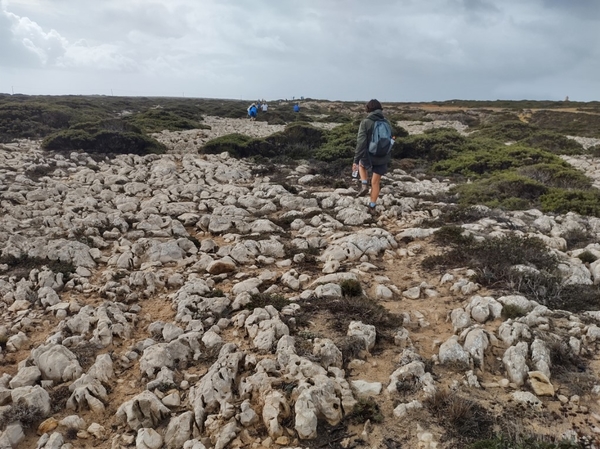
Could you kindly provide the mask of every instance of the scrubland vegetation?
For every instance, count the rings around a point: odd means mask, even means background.
[[[459,225],[502,215],[498,210],[524,210],[534,208],[561,215],[570,212],[600,217],[600,191],[594,188],[590,179],[562,159],[561,155],[600,155],[600,145],[587,149],[566,135],[600,137],[600,115],[580,113],[584,111],[600,112],[600,105],[559,102],[452,102],[437,103],[440,113],[408,105],[386,105],[386,112],[395,127],[396,144],[393,149],[391,169],[405,169],[407,178],[449,178],[455,185],[448,196],[433,199],[442,214],[421,225],[439,228],[431,237],[439,253],[428,253],[418,262],[423,270],[444,273],[463,266],[473,270],[472,281],[495,292],[519,293],[552,309],[574,312],[600,309],[600,286],[567,283],[557,256],[541,239],[512,235],[481,240],[471,236]],[[148,98],[80,97],[29,97],[0,95],[0,143],[24,137],[43,139],[44,150],[66,152],[82,150],[95,155],[165,153],[165,146],[152,137],[152,133],[206,128],[204,117],[246,118],[247,101]],[[201,154],[229,153],[233,157],[254,160],[255,174],[277,177],[280,166],[307,163],[310,168],[303,173],[319,174],[312,185],[346,188],[360,120],[364,115],[359,104],[331,107],[325,102],[304,105],[301,113],[294,113],[288,104],[271,104],[268,114],[260,113],[257,120],[286,127],[281,131],[262,138],[233,133],[213,139],[198,149]],[[433,422],[464,447],[484,449],[505,448],[571,448],[583,446],[520,435],[516,425],[528,419],[527,412],[507,403],[507,417],[498,417],[471,397],[442,388],[423,403]],[[349,323],[355,319],[376,327],[378,340],[391,342],[404,317],[390,312],[378,301],[371,299],[358,280],[340,281],[341,297],[326,301],[304,300],[301,313],[284,319],[297,338],[298,354],[313,357],[312,340],[318,335],[310,332],[307,323],[316,316],[331,324],[329,335],[341,350],[344,368],[364,349],[364,343],[346,334]],[[46,266],[68,279],[76,272],[74,265],[40,258],[4,256],[0,260],[10,276],[25,276],[32,270]],[[574,355],[565,342],[547,340],[557,378],[578,378],[587,362]],[[453,129],[435,129],[413,136],[396,124],[403,120],[431,121],[437,118],[458,121],[469,126],[468,136]],[[354,424],[381,423],[384,415],[375,399],[362,399],[345,421]],[[0,428],[17,419],[26,427],[41,420],[40,410],[17,403],[0,413]],[[270,305],[281,312],[290,302],[281,294],[261,293],[252,295],[247,310]],[[318,270],[318,248],[301,249],[287,244],[286,258],[303,252],[305,271]],[[568,249],[589,244],[596,234],[577,231],[564,236]],[[517,319],[527,312],[514,304],[502,308],[502,320]],[[67,393],[59,387],[52,401],[58,409],[63,409]],[[295,215],[270,219],[283,229],[289,229]],[[592,251],[583,251],[577,257],[586,265],[598,260]],[[399,393],[420,387],[409,378],[398,385]],[[201,362],[214,362],[219,354],[214,350],[203,353]],[[230,308],[198,318],[227,318]],[[286,182],[281,186],[296,195],[301,187]],[[474,111],[441,111],[448,106],[478,109]],[[206,297],[223,297],[224,291],[215,287]],[[328,130],[317,125],[333,122],[340,125]],[[427,371],[441,377],[427,364]],[[291,389],[290,384],[283,384],[282,390]],[[199,247],[197,238],[189,237]],[[398,447],[390,440],[388,447]]]
[[[405,130],[396,125],[392,167],[410,168],[431,177],[450,177],[457,185],[450,198],[462,205],[480,204],[507,209],[538,208],[545,212],[565,213],[571,211],[586,215],[600,216],[600,194],[583,174],[562,160],[558,155],[597,154],[600,150],[594,147],[586,151],[580,144],[565,135],[600,136],[600,115],[575,112],[600,110],[597,103],[550,102],[478,102],[453,100],[434,104],[442,108],[449,106],[467,109],[443,113],[444,117],[468,124],[471,132],[467,137],[452,129],[436,129],[409,136]],[[43,138],[43,148],[55,151],[85,150],[90,153],[114,154],[125,153],[143,154],[164,152],[166,148],[149,135],[155,132],[206,128],[202,121],[205,115],[235,118],[246,118],[247,101],[173,98],[82,97],[75,96],[37,97],[0,95],[0,139],[7,141],[22,137]],[[327,163],[330,176],[341,178],[353,156],[359,122],[362,115],[350,103],[347,109],[329,107],[328,102],[310,103],[299,113],[294,113],[289,106],[272,102],[268,114],[259,114],[257,120],[286,126],[285,130],[264,138],[254,138],[237,134],[223,136],[208,142],[201,150],[206,153],[219,153],[225,151],[238,158],[254,157],[261,164],[294,164],[301,160],[308,160],[321,171]],[[401,120],[431,120],[441,113],[426,111],[413,105],[393,104],[385,107],[392,123]],[[317,122],[338,122],[340,126],[326,131],[312,125]]]

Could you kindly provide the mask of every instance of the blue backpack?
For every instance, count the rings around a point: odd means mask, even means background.
[[[390,126],[387,121],[383,120],[374,121],[374,125],[368,149],[369,155],[376,157],[382,157],[387,155],[391,150],[393,142],[392,137],[392,131]]]

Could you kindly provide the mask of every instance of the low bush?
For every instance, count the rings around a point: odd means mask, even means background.
[[[140,155],[151,154],[161,154],[166,152],[166,147],[154,139],[142,134],[131,132],[126,132],[107,130],[100,130],[95,133],[89,133],[86,131],[78,129],[70,129],[50,135],[42,143],[42,148],[49,151],[57,151],[66,152],[82,150],[89,153],[112,154],[136,154]]]
[[[156,133],[164,130],[175,131],[194,129],[210,129],[210,127],[201,123],[202,118],[199,113],[194,117],[182,117],[182,111],[172,111],[166,110],[162,109],[153,109],[128,117],[127,121],[147,133]]]
[[[450,437],[461,443],[460,447],[464,447],[464,445],[485,437],[492,437],[494,421],[493,416],[484,408],[475,402],[461,396],[457,393],[447,391],[439,388],[434,394],[423,401],[423,405],[446,431]]]
[[[347,123],[352,121],[353,120],[351,116],[338,112],[334,112],[322,117],[321,117],[315,120],[316,122],[333,123]]]
[[[349,297],[357,297],[362,295],[362,288],[360,282],[356,280],[352,279],[348,279],[341,281],[339,285],[340,285],[343,295]]]
[[[0,415],[0,429],[4,429],[9,424],[13,422],[20,422],[24,428],[28,428],[32,427],[43,419],[44,415],[41,409],[35,406],[27,404],[23,399],[18,402],[13,404],[4,410]]]
[[[568,190],[553,188],[540,197],[541,207],[542,211],[547,212],[552,212],[560,214],[564,214],[568,212],[575,212],[581,215],[600,217],[600,191],[596,189],[584,190]]]
[[[422,134],[412,135],[407,137],[397,138],[392,151],[392,157],[397,158],[424,159],[434,162],[446,159],[453,155],[467,150],[472,149],[467,138],[461,135],[455,129],[431,129]]]
[[[402,316],[393,314],[380,304],[370,299],[363,296],[347,296],[339,299],[329,300],[316,299],[303,305],[303,313],[310,314],[315,313],[320,311],[329,312],[335,319],[330,322],[333,329],[345,334],[351,321],[361,321],[366,324],[374,325],[377,329],[378,335],[397,330],[402,325],[403,321]]]
[[[569,165],[550,163],[539,164],[524,166],[517,169],[517,173],[532,179],[549,187],[555,187],[569,189],[587,189],[591,187],[591,180],[580,171]]]
[[[40,269],[44,266],[55,273],[62,273],[66,280],[70,279],[71,274],[75,273],[76,268],[72,263],[59,261],[60,260],[51,260],[46,258],[32,257],[25,255],[18,257],[9,255],[0,257],[0,264],[4,264],[8,265],[8,269],[4,274],[17,277],[17,278],[28,277],[31,270],[36,269]]]
[[[255,140],[248,136],[236,133],[218,137],[207,142],[205,144],[201,150],[202,153],[211,154],[218,154],[223,152],[227,152],[234,157],[245,157],[250,156],[251,151],[249,144]]]
[[[66,108],[48,104],[44,104],[42,101],[21,102],[16,98],[10,98],[4,104],[0,104],[0,142],[7,142],[19,138],[39,138],[44,137],[60,129],[66,128],[71,124],[74,114]]]
[[[587,137],[600,137],[600,115],[593,114],[544,110],[533,112],[530,123],[540,129],[552,131],[565,135],[573,135]]]
[[[501,142],[518,141],[528,138],[536,132],[536,129],[528,124],[517,120],[509,120],[507,121],[502,121],[488,125],[485,125],[478,130],[476,135],[480,137],[487,137]]]
[[[432,167],[432,171],[442,174],[458,174],[471,177],[503,171],[519,167],[544,163],[562,166],[567,166],[560,158],[548,152],[538,149],[518,145],[504,146],[501,145],[491,150],[487,148],[474,151],[466,151],[436,163]]]
[[[525,138],[519,141],[519,143],[535,148],[537,148],[557,154],[570,155],[582,154],[585,152],[582,145],[576,141],[556,132],[541,130],[543,131],[537,131]]]
[[[69,130],[73,130],[82,131],[88,134],[95,134],[102,131],[127,132],[142,134],[142,129],[130,122],[120,119],[106,119],[104,120],[79,122],[69,127]]]
[[[527,315],[527,312],[519,306],[512,304],[507,305],[503,306],[501,313],[502,318],[507,319],[515,319]]]
[[[261,293],[251,295],[251,302],[244,307],[252,311],[255,308],[263,308],[268,305],[271,305],[280,311],[284,307],[291,303],[282,295]]]
[[[509,210],[529,208],[543,195],[548,191],[548,188],[541,183],[524,176],[518,175],[517,173],[508,171],[494,175],[485,179],[479,179],[472,183],[457,185],[450,192],[458,194],[460,204],[465,205],[483,204],[489,207],[502,207]]]
[[[425,257],[421,265],[427,269],[441,268],[445,270],[458,267],[468,267],[476,271],[473,280],[484,286],[501,290],[519,293],[553,309],[560,309],[576,312],[587,310],[598,310],[600,306],[600,290],[598,286],[578,285],[565,285],[558,269],[558,261],[555,255],[551,253],[542,241],[536,238],[526,238],[513,235],[489,239],[483,241],[467,240],[460,244],[449,244],[450,249],[438,255]],[[457,235],[445,231],[441,235]]]
[[[346,421],[352,424],[364,424],[368,419],[372,423],[382,423],[384,419],[379,405],[371,398],[359,398],[351,413],[348,414],[345,418]]]
[[[587,250],[578,255],[577,257],[584,263],[590,264],[594,262],[598,259],[594,254]]]
[[[325,142],[318,148],[316,150],[314,154],[315,159],[326,161],[333,161],[341,159],[349,159],[353,157],[355,151],[358,128],[358,123],[349,123],[337,127],[329,131],[325,135]]]
[[[314,150],[324,142],[324,132],[306,123],[297,122],[289,125],[281,132],[276,133],[262,139],[256,139],[240,134],[230,134],[208,141],[200,151],[204,153],[213,154],[228,151],[233,157],[243,158],[250,157],[269,158],[285,164],[286,160],[305,159],[312,157]]]

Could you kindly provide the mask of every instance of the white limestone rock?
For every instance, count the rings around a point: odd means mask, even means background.
[[[136,445],[136,449],[161,449],[163,445],[163,439],[161,435],[152,428],[140,428],[137,433],[136,439],[135,441]]]
[[[471,358],[469,353],[465,351],[458,341],[458,336],[453,336],[445,342],[440,346],[439,353],[438,357],[441,364],[453,363],[457,363],[465,366],[469,366],[471,362]]]
[[[349,325],[347,336],[352,337],[356,337],[363,341],[365,346],[365,351],[370,351],[375,346],[376,336],[376,330],[375,326],[371,325],[366,325],[359,321],[352,321]]]
[[[529,370],[527,365],[528,345],[526,342],[520,342],[515,345],[508,348],[505,352],[503,359],[502,358],[509,380],[519,386],[523,385],[527,376]]]
[[[116,417],[118,422],[128,425],[130,429],[136,431],[142,428],[155,428],[161,420],[169,414],[169,409],[151,392],[146,390],[121,405],[116,412]]]

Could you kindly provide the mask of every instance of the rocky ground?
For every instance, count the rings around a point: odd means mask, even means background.
[[[163,156],[123,156],[97,161],[84,154],[51,154],[41,150],[37,141],[0,145],[0,430],[0,448],[106,448],[345,447],[427,448],[462,447],[460,431],[479,432],[479,426],[589,442],[600,432],[599,370],[600,312],[557,312],[522,296],[496,294],[471,281],[470,266],[442,273],[424,270],[420,261],[443,250],[432,243],[433,224],[444,205],[430,200],[450,189],[448,180],[416,178],[396,169],[385,178],[376,222],[366,211],[365,199],[354,198],[356,190],[321,188],[307,165],[272,172],[223,155],[201,156],[196,151],[207,139],[235,131],[262,137],[282,128],[243,120],[206,118],[212,129],[156,135],[171,151]],[[539,236],[561,260],[561,269],[570,283],[589,284],[600,282],[600,263],[585,264],[576,257],[584,248],[567,249],[566,236],[574,230],[600,236],[599,218],[545,215],[536,210],[499,214],[481,207],[483,218],[462,228],[479,239],[508,234]],[[553,359],[550,341],[556,341],[586,362],[580,372],[564,374]],[[358,282],[368,299],[343,299]],[[502,311],[509,307],[525,310],[525,316],[507,320]],[[581,162],[580,167],[598,179],[599,166]],[[461,405],[475,426],[459,426]],[[600,243],[585,247],[600,258]]]

